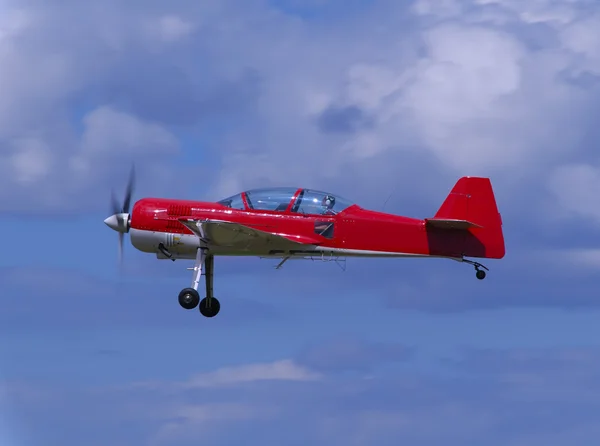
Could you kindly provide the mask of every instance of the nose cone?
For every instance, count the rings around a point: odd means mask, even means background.
[[[104,222],[107,226],[116,231],[119,231],[119,221],[117,216],[116,214],[110,216],[104,220]]]

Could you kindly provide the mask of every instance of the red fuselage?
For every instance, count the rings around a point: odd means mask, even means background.
[[[501,259],[505,254],[502,222],[489,178],[463,177],[458,180],[432,218],[418,219],[367,210],[340,196],[325,192],[306,188],[280,187],[248,190],[215,202],[208,202],[154,198],[145,198],[136,202],[130,212],[134,177],[132,169],[123,204],[112,200],[113,214],[103,221],[106,225],[119,233],[120,260],[124,233],[129,233],[132,245],[140,251],[154,254],[160,259],[195,259],[191,286],[182,289],[178,296],[179,304],[189,310],[198,307],[201,314],[212,318],[220,312],[220,304],[213,294],[215,256],[250,256],[280,258],[277,268],[290,258],[317,258],[333,260],[350,256],[362,257],[441,257],[465,262],[474,266],[477,280],[485,279],[487,267],[466,257]],[[201,299],[198,290],[202,275],[206,286],[206,297]]]
[[[198,237],[178,221],[182,216],[202,220],[217,220],[231,222],[285,237],[319,247],[308,251],[320,254],[324,253],[342,256],[391,257],[435,256],[439,257],[460,258],[464,255],[476,257],[501,258],[504,254],[504,244],[502,240],[494,246],[484,246],[473,233],[466,231],[457,231],[427,227],[425,220],[400,216],[367,210],[353,204],[334,215],[313,214],[292,212],[293,199],[285,210],[265,210],[249,209],[244,195],[244,205],[242,209],[231,208],[219,203],[152,198],[145,198],[136,202],[131,213],[130,232],[132,244],[141,251],[153,253],[162,258],[159,248],[160,242],[177,258],[193,258],[199,245]],[[282,252],[275,244],[246,250],[239,245],[214,249],[216,255],[282,256],[290,254]],[[300,255],[309,255],[306,251]]]

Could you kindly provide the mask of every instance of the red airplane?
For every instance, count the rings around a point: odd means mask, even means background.
[[[156,255],[158,259],[195,259],[192,284],[179,293],[179,304],[185,309],[198,308],[204,317],[215,317],[220,311],[220,302],[213,296],[214,256],[254,256],[280,259],[279,267],[287,260],[293,258],[400,257],[423,257],[446,258],[474,265],[477,279],[485,279],[487,267],[464,257],[500,259],[506,254],[501,218],[489,178],[465,177],[459,179],[433,218],[419,219],[368,210],[338,195],[306,188],[286,187],[255,189],[242,192],[216,202],[206,202],[144,197],[135,203],[130,214],[133,179],[133,169],[123,205],[119,206],[113,195],[112,205],[113,213],[104,223],[119,233],[120,258],[124,234],[129,232],[132,245],[140,251]],[[201,275],[205,275],[206,297],[201,300],[198,291]]]

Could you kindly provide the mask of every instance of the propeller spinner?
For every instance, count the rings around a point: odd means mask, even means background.
[[[133,194],[135,179],[135,172],[133,167],[132,167],[122,207],[118,202],[113,190],[111,197],[111,212],[114,213],[103,221],[109,227],[119,233],[119,264],[122,260],[123,242],[124,234],[129,232],[131,219],[130,210],[132,194]]]

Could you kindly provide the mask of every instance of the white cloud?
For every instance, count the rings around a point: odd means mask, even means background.
[[[462,13],[464,8],[463,2],[459,0],[418,0],[413,3],[412,9],[416,14],[423,15],[435,15],[449,17],[453,17]]]
[[[405,83],[401,73],[398,73],[393,67],[384,65],[379,65],[358,64],[351,66],[348,70],[347,99],[350,103],[355,104],[364,109],[371,112],[380,110],[382,106],[385,106],[386,100],[393,96]]]
[[[549,180],[549,189],[557,201],[557,206],[555,209],[561,210],[566,213],[565,216],[569,216],[574,219],[578,219],[585,218],[600,223],[600,206],[595,206],[600,188],[600,169],[587,164],[573,164],[559,167],[554,171]]]
[[[514,38],[502,32],[484,28],[453,25],[442,25],[425,34],[429,56],[421,60],[414,69],[414,81],[408,86],[404,95],[405,103],[423,140],[445,164],[460,170],[471,168],[494,166],[511,166],[522,159],[527,149],[521,144],[508,145],[500,137],[503,127],[512,125],[511,111],[516,108],[510,99],[522,86],[524,73],[522,62],[526,54],[525,48]]]
[[[44,142],[38,139],[28,138],[29,139],[17,140],[14,143],[14,151],[11,157],[10,167],[15,179],[19,183],[30,183],[42,180],[49,173],[52,168],[53,156],[49,148]]]
[[[180,17],[176,15],[165,15],[160,18],[159,23],[159,30],[161,35],[164,40],[170,42],[178,40],[185,36],[190,34],[193,30],[193,24],[184,20]]]
[[[245,365],[222,368],[212,372],[197,375],[181,385],[186,388],[215,387],[237,385],[245,383],[260,381],[312,381],[320,379],[320,375],[294,363],[292,360],[280,360],[270,363],[249,364]]]
[[[40,136],[30,136],[14,139],[5,148],[9,151],[3,158],[0,152],[0,159],[4,160],[2,167],[4,184],[15,183],[21,191],[30,190],[33,194],[28,201],[19,203],[17,207],[8,204],[15,191],[5,186],[3,193],[5,206],[13,210],[30,209],[32,205],[39,210],[57,208],[72,207],[72,198],[87,194],[105,179],[108,173],[115,168],[115,160],[124,159],[144,165],[144,161],[177,156],[179,152],[179,140],[159,124],[144,121],[133,115],[105,106],[101,106],[89,112],[83,119],[83,131],[80,138],[73,137],[65,141],[65,147],[59,145],[58,141]]]
[[[0,43],[2,43],[3,39],[8,39],[19,35],[27,30],[28,26],[32,25],[32,21],[33,17],[27,11],[20,9],[11,9],[0,4]]]
[[[187,381],[180,382],[168,387],[173,387],[180,390],[184,389],[226,387],[240,385],[247,383],[263,381],[284,381],[297,382],[316,381],[321,379],[321,375],[288,359],[266,363],[244,364],[242,365],[225,367],[209,372],[198,374],[191,377]],[[166,385],[158,382],[140,382],[133,384],[133,387],[140,388],[151,388],[158,389],[162,388]]]
[[[4,5],[0,19],[0,137],[0,156],[2,175],[0,182],[0,209],[14,211],[39,211],[76,208],[90,199],[88,187],[97,186],[115,169],[115,163],[98,162],[147,155],[140,164],[151,167],[157,156],[177,153],[178,140],[160,124],[151,123],[129,113],[117,111],[114,107],[98,104],[81,122],[79,114],[81,92],[110,78],[103,77],[114,68],[118,53],[109,56],[102,42],[102,33],[94,26],[86,28],[87,17],[82,16],[70,21],[68,26],[63,28],[60,21],[66,18],[49,12],[35,2],[18,9],[11,8],[11,3]],[[76,39],[70,40],[68,31],[71,27],[80,31]],[[70,14],[77,15],[77,8],[70,10]],[[109,29],[115,23],[104,22]],[[131,34],[136,32],[133,27],[127,31]],[[79,135],[79,127],[83,127],[83,134]]]
[[[541,23],[548,23],[559,26],[570,22],[577,18],[579,9],[583,9],[586,5],[591,3],[587,0],[519,0],[476,0],[472,3],[485,6],[490,5],[499,6],[517,14],[521,21],[532,24]]]
[[[111,437],[119,438],[120,444],[168,445],[209,444],[239,444],[251,436],[258,444],[279,445],[291,437],[296,444],[326,445],[341,444],[368,446],[399,444],[441,445],[450,437],[461,443],[500,445],[513,444],[547,445],[546,426],[558,425],[564,433],[563,444],[593,444],[597,431],[588,429],[588,422],[593,422],[598,405],[600,358],[597,346],[579,348],[567,342],[564,348],[476,349],[456,351],[452,348],[443,350],[444,361],[434,355],[427,358],[431,367],[425,370],[382,370],[371,380],[351,376],[296,388],[292,385],[259,387],[228,391],[221,388],[190,392],[188,388],[169,394],[126,389],[115,392],[102,388],[52,380],[45,385],[52,390],[44,400],[33,398],[14,405],[13,410],[30,420],[28,432],[36,425],[36,433],[48,443],[89,444],[89,432],[96,432],[95,444],[115,444]],[[66,420],[77,425],[79,429],[60,429]],[[532,413],[537,413],[537,423],[522,423]],[[149,370],[150,376],[164,374],[163,370]],[[570,407],[571,415],[565,415],[564,406]],[[435,429],[431,429],[431,420],[437,420]]]
[[[570,24],[562,30],[560,35],[563,45],[568,49],[580,56],[576,63],[581,70],[589,70],[600,75],[600,45],[597,43],[600,42],[600,13]]]
[[[560,163],[582,149],[580,142],[591,123],[576,117],[585,115],[596,102],[595,92],[583,90],[566,79],[582,73],[598,71],[600,57],[594,43],[599,32],[593,15],[583,13],[588,4],[548,1],[416,1],[408,8],[399,2],[378,2],[361,17],[344,18],[327,27],[275,11],[259,2],[208,2],[198,9],[193,2],[182,1],[167,7],[151,2],[142,7],[109,2],[101,8],[72,8],[67,18],[48,9],[46,3],[31,3],[19,10],[5,8],[0,21],[0,65],[7,68],[0,73],[0,150],[19,164],[31,180],[60,196],[58,181],[71,176],[70,190],[75,191],[92,180],[79,172],[110,153],[113,160],[143,159],[150,171],[168,172],[180,132],[209,140],[202,148],[222,158],[223,172],[210,187],[219,196],[252,186],[278,183],[315,185],[345,181],[349,170],[366,168],[366,161],[379,157],[378,167],[410,162],[421,154],[438,160],[445,173],[499,174],[535,181],[529,173]],[[51,161],[26,151],[13,157],[14,142],[35,139],[49,149]],[[363,175],[365,180],[412,181],[412,177],[380,169]],[[116,163],[94,163],[96,185],[103,185]],[[344,121],[344,106],[360,110],[351,127]],[[4,195],[1,204],[7,210],[19,202],[13,195]],[[328,127],[319,124],[322,112],[335,111]],[[0,184],[5,189],[18,183],[9,176]],[[83,119],[81,110],[94,109]]]
[[[255,186],[261,181],[303,183],[324,182],[334,175],[344,176],[348,166],[358,166],[373,157],[385,157],[391,162],[411,162],[414,151],[432,154],[451,175],[511,175],[513,181],[539,181],[538,173],[586,149],[580,145],[590,125],[586,120],[575,121],[574,116],[584,116],[595,102],[593,92],[584,90],[569,80],[594,60],[593,48],[575,50],[575,44],[561,44],[562,34],[569,27],[579,28],[586,20],[576,3],[544,2],[420,1],[413,4],[414,17],[410,27],[396,27],[391,17],[396,17],[400,6],[379,9],[377,27],[373,26],[374,15],[365,15],[359,25],[374,32],[357,38],[342,26],[311,35],[310,24],[297,28],[298,38],[280,40],[286,44],[287,54],[278,54],[279,60],[287,60],[288,64],[268,60],[268,53],[262,53],[267,81],[259,110],[265,127],[252,127],[260,136],[243,133],[232,135],[231,146],[244,147],[237,159],[229,162],[220,182],[231,185],[230,176],[240,188]],[[356,105],[374,125],[365,125],[352,132],[321,133],[315,124],[324,110]],[[591,25],[580,31],[586,36],[595,33]],[[381,179],[381,172],[371,172],[370,179]],[[397,181],[412,181],[414,177],[399,177]],[[318,39],[323,48],[311,45]],[[501,189],[502,183],[495,181],[496,188]],[[369,46],[371,54],[362,49]]]
[[[146,19],[142,24],[141,28],[149,41],[155,41],[156,43],[177,44],[183,39],[190,36],[196,28],[196,24],[183,18],[178,14],[170,13]]]
[[[115,153],[125,153],[135,155],[153,155],[159,153],[175,154],[179,141],[168,131],[160,125],[155,123],[145,122],[134,116],[114,109],[108,106],[101,106],[90,112],[83,119],[85,129],[83,133],[81,144],[81,151],[87,155],[98,155]]]
[[[550,251],[546,252],[546,255],[553,255],[554,263],[557,267],[565,268],[566,264],[569,268],[572,275],[573,268],[574,269],[581,273],[600,271],[600,248],[574,248],[570,249]],[[582,268],[586,270],[581,271]]]
[[[237,403],[216,403],[218,404],[194,405],[191,404],[179,406],[171,412],[171,416],[190,420],[196,422],[220,421],[227,420],[242,420],[258,418],[256,411],[256,407]]]
[[[164,422],[153,437],[152,445],[170,444],[174,438],[190,438],[207,425],[214,427],[216,422],[230,422],[252,420],[265,420],[275,417],[280,411],[277,406],[264,403],[225,402],[219,403],[193,404],[195,403],[162,405],[159,409],[142,409],[143,416],[149,416],[163,420],[177,420]],[[172,391],[186,393],[192,389],[207,389],[229,387],[264,381],[303,382],[310,382],[320,380],[321,375],[297,364],[293,360],[285,359],[267,363],[247,364],[220,368],[214,371],[195,375],[186,381],[173,383],[145,382],[133,384],[133,388],[161,390],[168,389],[168,394]],[[139,414],[139,408],[135,407],[130,410]]]

